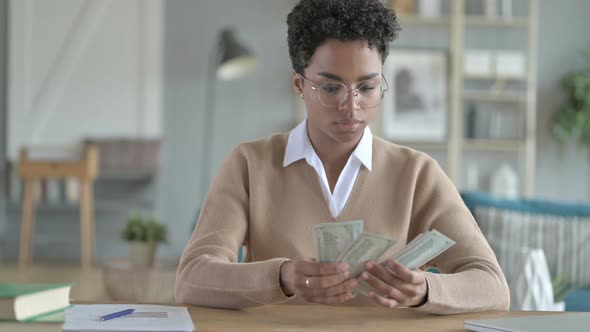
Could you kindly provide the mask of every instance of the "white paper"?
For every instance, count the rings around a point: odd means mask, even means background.
[[[194,326],[186,307],[151,305],[125,304],[99,304],[95,305],[76,305],[66,310],[65,315],[65,322],[62,328],[65,331],[143,331],[175,332],[194,331]],[[131,315],[120,317],[105,321],[98,320],[101,316],[120,311],[126,309],[136,309]]]

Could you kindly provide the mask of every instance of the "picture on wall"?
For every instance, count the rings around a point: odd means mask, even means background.
[[[399,142],[407,141],[429,142],[444,141],[446,134],[448,100],[447,55],[444,51],[428,50],[392,49],[384,66],[384,74],[390,86],[390,91],[384,95],[382,114],[382,126],[384,138]]]

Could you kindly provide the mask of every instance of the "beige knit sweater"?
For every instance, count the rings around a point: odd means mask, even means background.
[[[192,305],[227,308],[240,308],[265,304],[290,303],[303,303],[302,299],[286,296],[280,287],[279,278],[280,264],[288,259],[317,257],[313,225],[329,221],[335,222],[363,219],[365,231],[388,236],[398,241],[390,253],[396,253],[421,232],[435,228],[458,243],[433,261],[430,265],[440,269],[441,274],[426,273],[429,290],[427,303],[416,310],[442,314],[488,310],[507,310],[509,303],[509,292],[505,278],[493,253],[452,183],[434,160],[425,154],[375,138],[373,142],[373,165],[371,171],[361,167],[349,199],[338,218],[332,218],[322,192],[316,172],[303,159],[286,167],[282,165],[288,138],[286,133],[255,142],[240,144],[224,162],[207,196],[195,231],[185,249],[177,272],[176,289],[176,301]],[[358,296],[344,305],[373,305],[369,298]],[[247,249],[243,263],[237,263],[237,252],[243,244]]]

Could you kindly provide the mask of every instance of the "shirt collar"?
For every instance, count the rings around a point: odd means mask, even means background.
[[[364,131],[363,135],[359,143],[353,152],[353,154],[370,172],[372,168],[372,150],[373,136],[371,131],[369,127],[367,126]]]
[[[306,154],[306,147],[309,140],[307,135],[306,124],[307,122],[305,118],[296,128],[294,128],[289,135],[284,158],[283,166],[286,167],[298,160],[305,158]]]
[[[307,119],[304,119],[297,127],[293,129],[289,135],[284,157],[283,166],[286,167],[295,162],[302,159],[309,159],[315,152],[307,134]],[[359,143],[353,152],[352,155],[360,161],[369,171],[372,169],[372,148],[373,136],[369,127],[366,127]]]

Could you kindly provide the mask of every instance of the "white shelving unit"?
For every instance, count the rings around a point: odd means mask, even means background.
[[[401,15],[397,17],[401,25],[408,24],[431,25],[448,25],[451,21],[449,16],[433,17],[422,17],[415,15]]]
[[[449,37],[449,78],[448,83],[449,99],[447,125],[447,136],[445,142],[397,142],[421,150],[442,152],[446,158],[445,171],[459,189],[463,189],[461,181],[466,155],[471,153],[510,154],[517,160],[521,191],[522,196],[527,197],[532,196],[534,192],[536,145],[535,133],[536,129],[537,41],[538,0],[518,0],[526,2],[526,15],[508,18],[466,14],[466,0],[450,0],[448,11],[440,17],[426,18],[414,15],[398,15],[400,26],[418,26],[422,28],[448,29]],[[465,76],[463,72],[463,61],[466,48],[470,47],[465,40],[466,31],[471,28],[495,32],[501,34],[510,29],[524,30],[526,38],[522,43],[526,61],[526,76],[520,77]],[[497,112],[515,112],[514,109],[505,109],[506,104],[511,104],[517,111],[517,115],[521,121],[519,137],[507,139],[465,138],[465,106],[469,103],[483,103],[495,105]],[[480,89],[464,88],[474,82],[493,87]],[[519,85],[520,89],[507,88],[514,84]],[[380,128],[376,131],[381,134]]]
[[[466,15],[465,24],[468,26],[477,26],[500,27],[516,27],[527,28],[529,23],[528,19],[524,18],[491,18],[484,16]]]
[[[474,91],[464,90],[463,93],[463,101],[486,102],[507,102],[522,103],[526,102],[527,97],[526,93],[514,92],[490,92]]]

